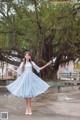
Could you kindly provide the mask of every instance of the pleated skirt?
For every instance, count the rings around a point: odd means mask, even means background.
[[[15,96],[25,98],[31,98],[36,96],[46,91],[50,86],[44,81],[34,73],[32,72],[28,72],[24,73],[20,76],[14,81],[5,87]]]

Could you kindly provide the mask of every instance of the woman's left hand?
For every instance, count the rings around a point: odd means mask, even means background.
[[[51,65],[52,63],[51,59],[47,64],[47,65]]]
[[[41,70],[45,68],[51,64],[52,63],[51,59],[47,64],[40,68]]]

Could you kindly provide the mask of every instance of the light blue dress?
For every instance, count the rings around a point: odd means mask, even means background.
[[[34,69],[39,73],[41,69],[41,68],[37,66],[34,62],[35,61],[32,61],[32,65],[28,60],[27,62],[26,60],[25,69],[23,73],[21,72],[23,64],[23,62],[21,63],[17,71],[18,75],[18,78],[13,82],[6,86],[7,89],[14,95],[18,97],[27,98],[35,97],[36,96],[42,93],[47,90],[50,86],[44,81],[33,72],[32,67],[33,66]]]

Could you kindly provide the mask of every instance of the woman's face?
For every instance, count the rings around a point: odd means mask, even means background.
[[[26,52],[25,57],[27,60],[31,59],[31,56],[28,52],[27,54]]]

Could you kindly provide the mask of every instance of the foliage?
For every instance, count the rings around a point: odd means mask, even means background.
[[[77,57],[80,58],[80,12],[80,5],[78,4],[65,4],[67,5],[62,4],[58,5],[50,4],[50,0],[25,0],[18,1],[20,0],[16,1],[18,2],[14,1],[0,2],[0,7],[1,5],[0,12],[1,16],[0,17],[0,44],[1,52],[6,50],[10,50],[9,52],[9,54],[12,49],[16,50],[20,53],[19,54],[23,52],[23,49],[27,49],[28,50],[33,51],[34,57],[35,60],[39,60],[40,58],[47,62],[47,61],[51,59],[51,57],[55,56],[58,58],[55,64],[56,67],[54,68],[58,68],[59,64],[62,62],[66,62],[66,59],[62,59],[67,57],[67,62],[70,58],[71,59],[75,60]],[[8,53],[7,51],[6,55]]]

